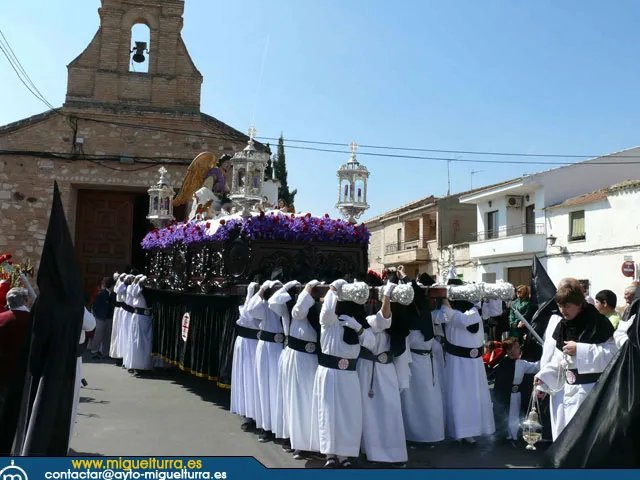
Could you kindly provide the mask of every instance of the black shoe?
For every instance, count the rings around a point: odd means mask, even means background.
[[[301,450],[295,450],[293,453],[293,458],[296,460],[302,460],[305,458]]]
[[[282,448],[285,452],[290,453],[294,451],[292,447],[291,449],[290,441],[287,439],[282,441]]]
[[[323,468],[337,468],[338,466],[338,462],[337,458],[333,457],[329,457],[331,458],[328,458]]]
[[[241,424],[241,429],[246,432],[252,431],[254,430],[256,425],[255,422],[249,419]]]
[[[264,443],[265,443],[271,440],[273,435],[272,433],[267,431],[263,431],[259,436],[259,442]]]

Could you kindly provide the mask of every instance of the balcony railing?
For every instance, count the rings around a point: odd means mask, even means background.
[[[385,245],[385,254],[391,254],[399,252],[422,248],[428,248],[428,242],[431,240],[424,238],[426,239],[420,239],[390,243]]]
[[[476,237],[476,241],[482,241],[507,237],[522,235],[540,235],[545,234],[545,225],[543,224],[526,223],[520,225],[501,227],[497,229],[478,232],[474,234]]]

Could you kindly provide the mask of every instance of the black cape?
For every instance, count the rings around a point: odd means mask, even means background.
[[[637,452],[640,441],[640,369],[640,324],[638,318],[640,307],[640,287],[631,306],[631,316],[635,313],[636,317],[628,332],[628,340],[602,374],[597,383],[571,421],[547,452],[546,465],[558,468],[640,468],[640,457]]]
[[[505,355],[494,369],[494,375],[495,381],[493,391],[493,409],[496,426],[496,430],[501,437],[505,437],[508,432],[508,421],[510,404],[515,370],[516,361]]]
[[[82,327],[84,311],[84,302],[81,276],[57,185],[54,184],[53,203],[37,277],[39,295],[31,311],[31,334],[26,377],[22,394],[22,401],[11,454],[25,456],[67,456],[73,403],[76,369],[76,353]]]

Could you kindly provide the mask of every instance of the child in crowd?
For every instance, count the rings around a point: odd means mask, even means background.
[[[525,374],[536,374],[540,367],[539,362],[530,362],[520,359],[521,349],[518,338],[509,337],[501,344],[506,355],[500,362],[496,370],[496,379],[494,389],[494,411],[496,419],[497,429],[500,435],[506,435],[506,440],[517,441],[520,423],[521,399],[520,387]]]

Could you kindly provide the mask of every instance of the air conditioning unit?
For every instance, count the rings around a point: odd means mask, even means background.
[[[507,196],[506,198],[507,208],[521,208],[523,203],[523,197],[521,196]]]

